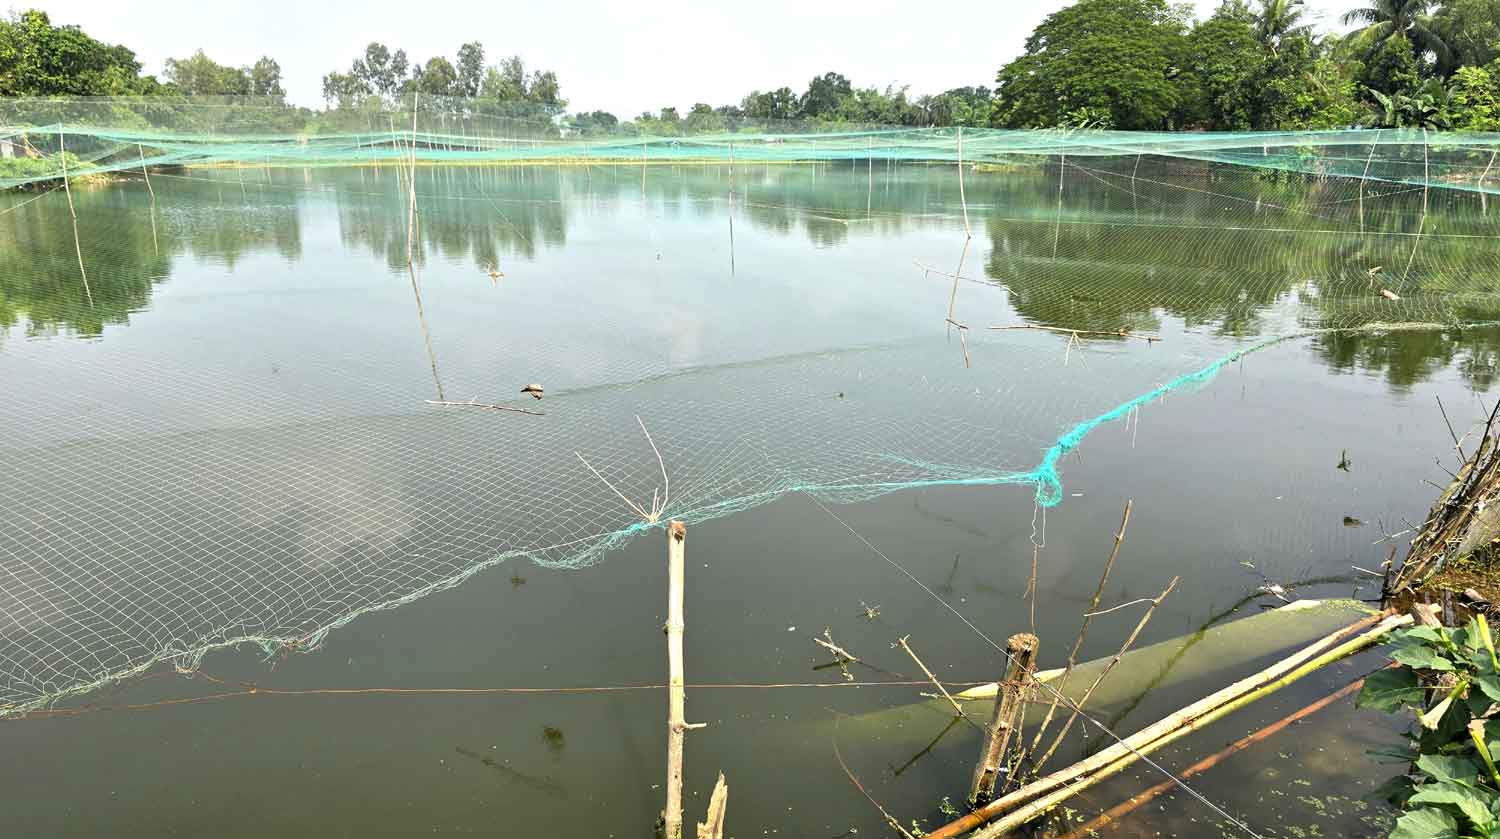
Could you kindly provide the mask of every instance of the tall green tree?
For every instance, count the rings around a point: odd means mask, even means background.
[[[1288,38],[1304,36],[1310,32],[1312,26],[1304,22],[1305,10],[1305,0],[1260,0],[1260,8],[1254,19],[1255,34],[1259,42],[1274,53],[1279,49],[1283,41]]]
[[[1375,54],[1394,39],[1403,39],[1419,61],[1428,52],[1435,55],[1439,63],[1448,61],[1450,56],[1449,46],[1435,29],[1430,14],[1432,0],[1374,0],[1367,6],[1356,7],[1344,13],[1339,20],[1345,25],[1361,25],[1357,37],[1368,44],[1370,54]]]
[[[459,78],[453,65],[445,58],[438,56],[430,59],[421,68],[421,72],[415,79],[415,89],[422,93],[433,96],[454,96]]]
[[[1261,14],[1257,15],[1241,0],[1232,0],[1222,4],[1208,19],[1195,25],[1189,36],[1188,62],[1185,68],[1192,76],[1192,87],[1196,93],[1189,112],[1193,122],[1213,130],[1244,130],[1257,127],[1261,120],[1260,96],[1265,66],[1286,31],[1266,24],[1265,11],[1278,0],[1263,1]]]
[[[248,95],[251,91],[251,78],[246,69],[219,64],[208,57],[200,48],[191,56],[185,59],[168,58],[165,63],[165,78],[182,92],[191,95]]]
[[[262,56],[249,70],[250,90],[251,95],[273,97],[279,99],[284,98],[285,92],[282,86],[282,75],[279,63],[267,56]]]
[[[124,95],[156,92],[159,86],[154,77],[140,77],[141,64],[129,48],[102,43],[73,26],[53,26],[47,13],[32,9],[0,18],[0,96],[97,95]]]
[[[1048,16],[1027,39],[1024,54],[1001,69],[997,76],[997,124],[1013,127],[1049,127],[1059,125],[1069,113],[1085,109],[1109,113],[1114,125],[1122,129],[1160,129],[1173,127],[1183,103],[1184,91],[1179,79],[1186,48],[1187,12],[1182,8],[1171,6],[1164,0],[1081,0]]]
[[[1449,48],[1450,55],[1442,70],[1445,77],[1461,66],[1483,67],[1500,56],[1500,0],[1445,0],[1432,17],[1431,26]]]
[[[458,50],[456,70],[457,77],[455,93],[465,97],[475,97],[479,93],[485,69],[483,46],[479,41],[464,43]]]
[[[844,99],[853,93],[852,85],[846,77],[836,72],[829,72],[811,80],[806,91],[800,99],[799,105],[800,115],[809,118],[816,118],[830,116],[838,110]]]

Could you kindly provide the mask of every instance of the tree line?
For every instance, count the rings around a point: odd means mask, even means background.
[[[1341,15],[1347,34],[1316,32],[1302,0],[1224,0],[1208,17],[1196,20],[1188,6],[1161,0],[1080,0],[1048,16],[1027,38],[1024,53],[999,68],[992,86],[969,86],[913,97],[905,86],[859,87],[837,71],[817,76],[800,93],[788,87],[752,91],[731,105],[694,104],[684,112],[672,105],[625,120],[603,110],[568,114],[557,74],[549,70],[530,70],[518,55],[490,65],[480,41],[461,44],[454,56],[412,61],[405,50],[373,42],[345,69],[324,74],[321,88],[328,111],[364,108],[412,95],[462,98],[467,112],[531,119],[582,136],[630,131],[660,135],[702,133],[786,121],[840,124],[1022,128],[1110,128],[1140,130],[1294,130],[1368,126],[1500,131],[1500,0],[1372,0]],[[218,64],[200,50],[188,58],[167,60],[161,78],[146,73],[130,48],[100,42],[73,26],[53,26],[45,12],[29,9],[0,20],[0,96],[91,95],[255,95],[284,101],[280,65],[267,55],[247,68]]]

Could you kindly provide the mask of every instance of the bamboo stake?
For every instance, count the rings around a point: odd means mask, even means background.
[[[668,683],[668,760],[666,802],[663,817],[665,839],[682,839],[682,788],[685,730],[702,727],[706,724],[689,724],[684,721],[685,689],[683,658],[684,611],[683,605],[686,525],[678,519],[669,523],[667,531],[668,579],[668,618],[665,628],[667,637],[669,674]]]
[[[1031,675],[1039,642],[1035,634],[1019,633],[1010,637],[1007,642],[1008,667],[1000,687],[1001,695],[995,706],[992,718],[986,730],[980,758],[974,773],[969,799],[972,803],[983,805],[991,799],[1002,768],[1006,763],[1006,751],[1009,739],[1024,708],[1023,696]]]
[[[1358,215],[1361,235],[1364,231],[1364,197],[1365,183],[1368,177],[1368,173],[1378,144],[1380,129],[1376,129],[1375,136],[1372,140],[1371,146],[1364,170],[1359,182],[1358,203]]]
[[[1072,670],[1076,664],[1076,660],[1095,612],[1098,607],[1105,587],[1119,553],[1132,510],[1133,500],[1127,500],[1120,527],[1114,536],[1114,543],[1089,606],[1085,612],[1082,624],[1070,652],[1062,674],[1058,683],[1058,692],[1054,693],[1051,703],[1033,739],[1029,750],[1034,753],[1040,747],[1041,739],[1051,722]]]
[[[964,187],[962,138],[963,130],[961,125],[957,129],[957,164],[961,203],[965,225],[966,239],[972,238],[972,234],[967,207]]]
[[[1076,329],[1035,324],[1012,324],[1010,325],[997,325],[988,327],[992,330],[1039,330],[1071,335],[1075,338],[1090,336],[1113,337],[1137,337],[1152,343],[1162,341],[1161,337],[1148,334],[1136,334],[1126,327],[1113,331]]]
[[[155,221],[156,198],[145,162],[142,144],[138,143],[138,152],[140,156],[142,171],[151,200],[150,215],[153,237],[153,252],[159,255],[159,250],[156,220]]]
[[[943,685],[911,648],[908,643],[909,636],[904,636],[897,640],[899,644],[912,659],[953,708],[957,718],[967,717],[963,710]]]
[[[723,839],[728,790],[727,784],[724,776],[721,771],[711,795],[705,822],[701,822],[696,825],[696,839]]]
[[[473,400],[465,401],[423,400],[428,404],[455,407],[472,407],[540,416],[545,415],[541,412],[535,411],[517,407],[485,403],[479,403]]]
[[[1330,634],[1282,660],[1197,701],[1173,714],[1106,748],[1067,767],[1062,768],[937,829],[928,833],[929,839],[953,839],[978,827],[1025,803],[1048,793],[1088,773],[1097,771],[1183,726],[1191,728],[1213,710],[1275,682],[1350,636],[1375,627],[1367,636],[1372,644],[1377,635],[1412,622],[1411,615],[1394,616],[1381,613],[1361,620]]]
[[[1073,705],[1069,718],[1049,748],[1037,762],[1037,766],[1043,766],[1062,744],[1070,728],[1097,687],[1109,674],[1137,638],[1149,621],[1155,610],[1179,582],[1179,578],[1174,576],[1162,593],[1151,601],[1150,605],[1121,647],[1119,651],[1106,665],[1077,703]]]
[[[1358,691],[1364,684],[1365,678],[1361,677],[1330,694],[1232,743],[1219,751],[1200,760],[1179,773],[1178,778],[1186,778],[1203,772],[1255,743],[1260,742],[1278,733],[1287,727]],[[1168,779],[1153,786],[1102,813],[1094,819],[1064,835],[1061,839],[1084,839],[1098,835],[1097,831],[1175,787],[1176,780]]]
[[[1484,188],[1484,182],[1495,162],[1497,152],[1493,152],[1484,170],[1481,174],[1477,182],[1476,186],[1481,198],[1482,209],[1482,213],[1487,214],[1487,197]]]
[[[1278,679],[1237,697],[1195,717],[1188,717],[1182,710],[1156,724],[1171,723],[1166,734],[1148,742],[1140,744],[1135,749],[1075,783],[1037,799],[983,829],[974,832],[968,839],[998,839],[1047,812],[1059,803],[1106,778],[1115,774],[1147,755],[1257,700],[1273,693],[1322,667],[1342,659],[1378,642],[1390,629],[1412,623],[1411,615],[1399,615],[1388,618],[1372,630],[1332,649]],[[1180,782],[1173,778],[1174,785]]]
[[[71,218],[76,252],[81,275],[89,306],[92,310],[94,304],[81,252],[81,245],[78,232],[76,211],[71,196],[65,146],[65,132],[60,130],[59,134],[60,156],[62,165],[64,186]]]

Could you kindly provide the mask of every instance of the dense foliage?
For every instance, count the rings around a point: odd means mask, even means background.
[[[603,110],[562,116],[567,104],[554,71],[529,69],[518,55],[490,65],[480,41],[464,43],[453,56],[414,60],[403,50],[372,42],[347,68],[324,75],[321,90],[330,112],[366,112],[408,96],[463,99],[453,108],[470,113],[513,118],[583,135],[629,130],[661,135],[772,127],[779,121],[842,124],[1024,128],[1076,127],[1169,130],[1313,129],[1364,126],[1500,131],[1500,0],[1361,0],[1340,17],[1347,34],[1315,32],[1303,0],[1225,0],[1207,17],[1195,21],[1187,5],[1166,0],[1077,0],[1045,18],[1026,41],[1024,53],[1000,67],[993,86],[964,86],[933,95],[912,96],[905,87],[861,87],[837,71],[813,77],[801,93],[789,87],[751,91],[733,104],[662,108],[625,121]],[[31,10],[0,19],[0,96],[169,94],[283,96],[280,65],[268,56],[249,67],[223,66],[202,53],[166,61],[162,81],[145,74],[131,50],[98,42],[73,26],[53,26],[45,13]]]
[[[1452,630],[1440,627],[1415,627],[1396,633],[1392,658],[1395,666],[1375,672],[1366,679],[1357,704],[1394,713],[1409,705],[1420,712],[1406,748],[1383,754],[1407,765],[1407,771],[1388,782],[1381,792],[1404,811],[1389,839],[1500,838],[1500,774],[1493,759],[1500,748],[1500,661],[1488,624],[1478,615],[1464,629]]]

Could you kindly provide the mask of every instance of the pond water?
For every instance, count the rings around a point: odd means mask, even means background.
[[[688,817],[700,816],[718,770],[730,779],[730,834],[838,837],[886,830],[833,758],[833,720],[920,701],[919,673],[894,642],[903,636],[944,679],[993,681],[1004,663],[944,602],[995,640],[1036,627],[1043,667],[1060,664],[1093,592],[1127,498],[1134,510],[1104,604],[1152,596],[1180,578],[1140,638],[1144,645],[1280,603],[1256,590],[1277,582],[1296,598],[1374,596],[1392,535],[1421,520],[1456,460],[1441,404],[1460,435],[1491,403],[1500,341],[1500,318],[1500,231],[1477,197],[1130,157],[966,172],[962,199],[954,167],[852,162],[813,165],[418,168],[413,270],[407,267],[408,197],[394,169],[184,170],[132,181],[76,191],[79,249],[61,193],[4,195],[0,226],[0,708],[17,708],[104,682],[57,705],[81,714],[12,716],[0,723],[0,835],[26,836],[645,835],[661,806],[665,701],[660,689],[497,694],[492,688],[627,688],[664,682],[662,540],[615,493],[689,521],[686,662],[689,684],[830,686],[690,689],[687,782]],[[1213,769],[1193,786],[1264,835],[1382,835],[1380,809],[1355,800],[1386,777],[1360,750],[1394,737],[1394,723],[1340,706]],[[941,798],[962,799],[979,741],[975,730],[907,725],[840,725],[848,765],[890,811],[936,826]],[[1369,655],[1321,674],[1163,756],[1177,767],[1375,666]],[[1128,732],[1263,662],[1259,655],[1205,681],[1122,671],[1140,695],[1099,715]],[[1180,793],[1131,815],[1117,835],[1239,835]],[[1061,434],[1167,384],[1172,390],[1099,426],[1056,461],[1058,484],[1041,465]],[[1097,618],[1081,657],[1111,655],[1139,617],[1139,606]],[[1143,767],[1074,803],[1085,818],[1160,779]],[[811,639],[825,630],[865,661],[851,686]],[[543,416],[426,401],[499,403]],[[1035,607],[1024,597],[1038,544]]]

